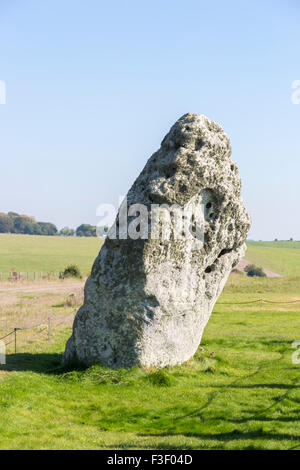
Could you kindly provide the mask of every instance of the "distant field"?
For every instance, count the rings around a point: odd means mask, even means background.
[[[248,249],[245,257],[254,263],[284,276],[300,276],[300,242],[283,242],[280,241],[276,242],[247,242]]]
[[[48,236],[16,235],[8,234],[0,234],[0,272],[9,272],[14,268],[18,271],[26,272],[43,271],[47,272],[52,271],[59,271],[65,268],[69,264],[74,263],[78,265],[84,275],[90,271],[93,262],[100,249],[102,242],[99,238],[87,237],[70,237]]]
[[[30,272],[41,271],[45,272],[61,270],[71,263],[77,264],[85,275],[90,271],[92,264],[100,249],[102,241],[97,238],[81,237],[36,236],[22,235],[0,234],[0,272],[9,272],[14,268],[19,272]],[[246,255],[248,260],[265,268],[285,276],[300,276],[300,242],[247,242],[248,248]]]

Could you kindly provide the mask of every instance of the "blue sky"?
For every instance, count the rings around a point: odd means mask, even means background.
[[[300,79],[300,4],[298,0],[207,1],[195,0],[110,1],[94,0],[0,0],[0,80],[5,81],[7,90],[7,103],[0,106],[0,144],[1,160],[0,211],[13,211],[34,215],[37,219],[75,227],[81,223],[97,223],[96,208],[100,203],[116,203],[119,195],[125,194],[151,154],[158,148],[163,137],[175,120],[187,112],[202,113],[220,123],[231,139],[233,160],[237,162],[242,180],[244,201],[252,217],[252,228],[248,238],[259,239],[289,238],[300,239],[299,196],[300,152],[300,105],[291,104],[292,82]]]

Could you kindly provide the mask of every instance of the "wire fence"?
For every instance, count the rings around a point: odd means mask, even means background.
[[[55,333],[54,328],[64,325],[64,327],[70,327],[73,322],[73,320],[67,324],[65,319],[57,323],[55,319],[47,318],[47,324],[41,323],[28,327],[18,328],[17,326],[0,338],[0,371],[17,371],[30,370],[39,371],[45,373],[55,373],[63,368],[61,357],[53,359],[53,353],[49,354],[45,348],[45,344],[50,342]],[[26,338],[20,336],[28,332],[30,337]],[[38,357],[41,354],[45,354],[41,362]],[[60,354],[55,353],[55,356],[60,356]],[[31,357],[26,356],[29,353]]]
[[[0,338],[0,340],[5,347],[12,345],[15,354],[17,354],[21,346],[22,350],[26,344],[32,344],[37,342],[38,338],[41,339],[50,341],[51,337],[54,332],[52,328],[60,326],[63,324],[67,327],[71,326],[71,321],[69,326],[65,320],[55,323],[49,317],[46,322],[41,323],[28,327],[15,327],[10,331]],[[30,332],[30,336],[26,338],[22,338],[19,336],[23,333]],[[42,333],[46,333],[43,338],[40,336]]]
[[[34,333],[35,335],[39,335],[46,332],[47,338],[43,338],[49,341],[53,332],[52,327],[57,327],[63,324],[67,327],[71,327],[72,321],[68,325],[65,320],[58,323],[54,323],[49,316],[47,322],[43,322],[29,327],[14,327],[12,330],[0,337],[0,340],[6,347],[12,344],[14,348],[14,353],[17,354],[19,342],[18,341],[19,335],[23,332],[29,331]],[[259,304],[261,305],[265,303],[268,304],[278,304],[282,305],[287,304],[300,304],[300,299],[289,300],[283,301],[273,301],[261,298],[262,299],[258,299],[241,302],[217,302],[216,305],[226,305],[230,306],[235,305]],[[21,344],[23,346],[28,343],[33,343],[36,341],[32,335],[29,339],[22,339]]]
[[[40,327],[42,324],[38,325],[36,325],[30,328],[20,328],[16,327],[11,331],[4,336],[0,337],[0,341],[4,342],[5,347],[6,347],[13,343],[14,345],[14,353],[17,354],[18,348],[18,343],[17,338],[18,340],[18,334],[16,334],[20,331],[33,330],[36,328]],[[38,332],[41,333],[47,329],[48,329],[48,335],[50,339],[50,317],[48,320],[48,328],[44,328]],[[8,341],[3,341],[8,338],[11,339]]]
[[[47,272],[43,271],[25,272],[12,271],[10,272],[0,272],[0,282],[3,281],[9,281],[13,282],[26,281],[49,280],[55,280],[60,278],[61,277],[61,273],[60,272],[52,271]]]
[[[300,299],[284,301],[273,301],[260,298],[262,299],[250,300],[252,301],[234,302],[217,302],[216,305],[237,305],[250,304],[259,303],[264,304],[262,303],[273,304],[291,304],[300,303]]]

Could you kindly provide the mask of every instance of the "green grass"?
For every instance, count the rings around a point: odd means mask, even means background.
[[[60,368],[61,354],[71,329],[58,330],[50,343],[33,344],[23,354],[9,355],[7,369],[15,370],[0,374],[0,448],[19,449],[201,449],[300,449],[300,389],[299,378],[300,366],[292,363],[292,342],[300,338],[300,304],[247,304],[223,305],[223,303],[242,302],[262,297],[281,302],[299,297],[299,279],[250,279],[245,276],[232,276],[216,306],[205,331],[201,346],[193,359],[184,365],[165,369],[163,371],[134,369],[111,370],[99,365],[83,370],[66,371]]]
[[[99,238],[89,237],[70,237],[48,236],[14,235],[8,234],[0,234],[0,272],[9,272],[15,267],[18,272],[34,272],[42,271],[46,272],[63,270],[68,264],[77,264],[82,273],[86,274],[91,270],[92,264],[100,249],[102,242]]]
[[[300,242],[282,242],[247,242],[247,247],[246,258],[253,263],[285,276],[300,276]]]
[[[14,267],[19,272],[48,272],[53,271],[57,272],[63,270],[68,264],[77,264],[84,275],[90,271],[92,264],[100,249],[103,242],[97,238],[75,237],[59,237],[20,235],[0,234],[0,272],[9,273]],[[248,247],[246,257],[249,261],[278,273],[284,276],[300,276],[300,242],[247,242]]]

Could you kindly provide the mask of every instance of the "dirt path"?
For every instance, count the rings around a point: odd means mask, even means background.
[[[84,284],[84,281],[65,280],[61,281],[48,281],[41,283],[35,282],[37,283],[24,284],[22,285],[18,284],[6,283],[0,284],[0,293],[12,294],[17,293],[33,293],[53,292],[58,293],[70,292],[70,290],[77,290],[82,288]]]
[[[245,267],[250,264],[254,264],[252,262],[246,259],[242,259],[238,264],[236,267],[236,269],[243,271],[244,271]],[[281,277],[281,275],[277,273],[271,271],[263,267],[264,272],[266,273],[267,277]]]
[[[66,280],[57,280],[55,281],[42,281],[18,283],[4,282],[0,282],[0,331],[3,335],[8,332],[12,331],[15,327],[21,328],[22,332],[19,332],[19,342],[24,342],[46,337],[47,335],[47,326],[50,320],[52,329],[57,327],[61,328],[72,325],[74,320],[74,316],[83,301],[83,287],[84,281]]]

